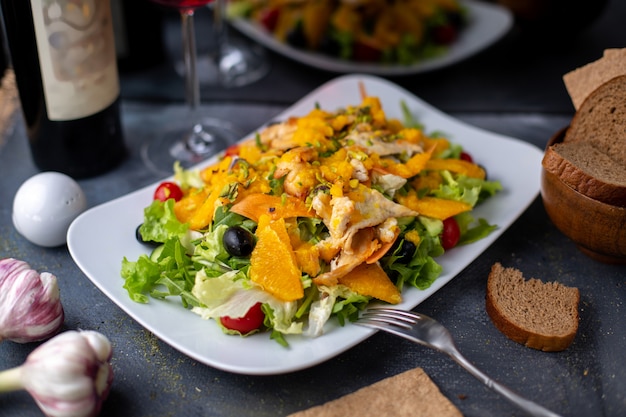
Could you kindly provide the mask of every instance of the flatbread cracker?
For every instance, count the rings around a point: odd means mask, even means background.
[[[462,417],[462,413],[442,394],[437,386],[421,368],[416,368],[387,378],[332,401],[292,414],[286,417],[344,417],[348,416],[373,417]]]
[[[604,51],[602,58],[578,68],[564,75],[563,80],[576,111],[588,95],[598,87],[614,77],[626,74],[626,48],[612,48]]]
[[[604,50],[603,55],[605,57],[610,57],[608,58],[614,57],[622,53],[623,53],[623,49],[619,48],[610,48]]]

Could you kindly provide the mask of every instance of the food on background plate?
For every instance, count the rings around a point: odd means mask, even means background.
[[[181,193],[171,185],[157,188],[154,201],[144,210],[144,221],[139,230],[141,240],[159,245],[149,254],[142,255],[136,261],[122,260],[122,273],[129,296],[137,302],[148,302],[150,298],[180,297],[184,306],[206,319],[214,319],[226,333],[245,335],[268,329],[272,338],[286,345],[285,335],[298,334],[314,337],[323,333],[324,324],[333,316],[341,325],[356,318],[359,310],[372,301],[399,304],[404,287],[428,288],[443,271],[435,258],[459,245],[468,244],[486,236],[497,226],[473,217],[473,208],[502,189],[499,181],[486,179],[486,171],[468,153],[439,133],[430,133],[410,118],[410,110],[403,107],[408,122],[387,118],[379,100],[364,94],[361,104],[333,110],[314,108],[307,114],[267,126],[247,140],[229,148],[217,162],[201,170],[185,170],[175,166],[174,184],[179,186]]]
[[[291,414],[287,417],[342,417],[352,415],[363,417],[461,417],[462,414],[449,399],[445,397],[429,376],[420,368],[415,368],[387,378],[336,399],[312,408]]]
[[[512,340],[531,348],[546,351],[559,351],[564,350],[571,345],[578,330],[579,320],[578,308],[580,297],[579,290],[556,282],[544,282],[535,278],[525,279],[522,272],[512,267],[506,268],[499,263],[494,263],[489,274],[486,293],[486,309],[495,326],[506,336]]]
[[[377,0],[315,0],[311,1],[293,0],[230,0],[229,5],[229,15],[250,20],[270,33],[279,41],[299,49],[318,52],[334,57],[352,61],[408,65],[443,54],[451,44],[455,42],[467,22],[466,10],[458,0],[409,0],[399,1]]]

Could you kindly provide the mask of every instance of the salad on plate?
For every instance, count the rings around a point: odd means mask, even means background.
[[[387,118],[378,98],[362,93],[362,103],[337,109],[312,108],[308,114],[268,125],[248,139],[228,148],[213,165],[200,169],[184,169],[175,165],[173,179],[159,184],[150,205],[144,208],[144,221],[136,230],[138,238],[153,249],[134,260],[123,258],[121,272],[129,297],[138,303],[178,296],[184,307],[206,319],[213,319],[227,334],[244,335],[262,332],[286,347],[289,335],[320,336],[327,321],[334,318],[342,325],[357,318],[359,311],[372,302],[400,304],[404,287],[428,288],[443,271],[436,258],[457,245],[469,244],[488,235],[498,226],[473,216],[473,208],[502,189],[500,182],[488,179],[484,168],[442,132],[427,132],[402,104],[405,121]]]
[[[229,17],[236,19],[243,19],[254,24],[268,33],[279,42],[304,51],[311,51],[347,61],[403,65],[410,65],[423,60],[443,55],[451,44],[456,41],[468,22],[467,11],[464,5],[457,0],[316,0],[312,1],[292,0],[230,0],[229,5]]]

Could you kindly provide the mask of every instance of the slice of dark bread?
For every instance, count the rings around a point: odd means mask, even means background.
[[[563,142],[587,142],[592,144],[596,149],[605,154],[622,166],[626,166],[626,75],[615,77],[604,83],[590,93],[580,106],[573,117],[565,135]]]
[[[600,85],[617,76],[626,74],[626,48],[614,48],[605,50],[601,58],[567,73],[562,77],[567,90],[574,105],[575,109],[579,109],[584,100]]]
[[[596,148],[593,143],[585,141],[562,142],[549,146],[544,154],[542,165],[546,170],[558,176],[562,181],[575,190],[591,198],[608,204],[626,207],[626,165],[620,164],[609,156]]]
[[[578,329],[579,320],[578,307],[580,296],[577,288],[568,287],[556,282],[543,282],[534,278],[526,280],[521,272],[514,268],[504,268],[499,262],[492,266],[488,279],[486,294],[486,310],[495,326],[505,335],[509,338],[528,347],[545,351],[560,351],[566,349],[573,341]]]

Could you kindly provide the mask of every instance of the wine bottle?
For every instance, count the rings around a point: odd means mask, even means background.
[[[92,177],[116,167],[125,157],[126,151],[120,117],[120,89],[109,0],[0,0],[11,65],[14,71],[31,152],[35,164],[41,171],[58,171],[76,178]]]

